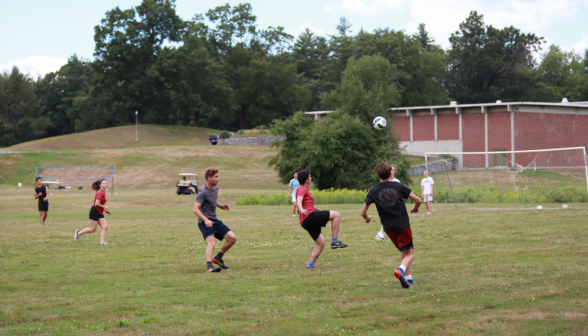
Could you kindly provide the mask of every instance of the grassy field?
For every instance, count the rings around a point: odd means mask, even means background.
[[[343,218],[340,238],[350,246],[343,250],[325,250],[312,271],[304,269],[314,243],[291,215],[291,206],[235,206],[237,197],[261,192],[247,189],[224,189],[221,175],[220,201],[232,203],[232,210],[219,212],[219,217],[233,229],[240,240],[224,258],[230,269],[219,274],[205,274],[204,243],[191,210],[194,197],[174,195],[169,189],[120,188],[108,201],[113,214],[109,217],[108,246],[99,246],[99,233],[82,237],[78,244],[73,241],[73,232],[88,225],[87,214],[94,194],[87,190],[52,191],[49,219],[44,227],[38,226],[36,204],[29,189],[0,186],[0,335],[76,335],[80,334],[149,335],[417,335],[455,334],[538,335],[588,335],[588,231],[585,210],[549,211],[470,211],[437,209],[431,216],[421,213],[411,216],[417,257],[413,265],[415,284],[410,290],[402,289],[392,273],[398,265],[398,253],[389,241],[377,242],[374,237],[379,228],[378,223],[363,224],[358,214],[361,206],[341,204],[323,207],[341,212]]]

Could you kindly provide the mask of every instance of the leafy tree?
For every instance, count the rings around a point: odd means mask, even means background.
[[[401,152],[394,147],[390,137],[386,137],[384,132],[377,131],[371,127],[371,123],[367,123],[358,118],[345,113],[337,113],[314,124],[312,119],[300,111],[292,117],[283,121],[276,121],[272,132],[277,135],[286,136],[286,140],[275,145],[279,148],[278,155],[270,159],[270,165],[274,166],[280,177],[281,183],[287,183],[291,177],[291,172],[295,169],[307,169],[312,173],[314,186],[319,189],[368,189],[379,181],[373,170],[378,163],[384,161],[396,164],[399,170],[399,179],[406,184],[411,184],[412,182],[406,170],[409,166],[409,162]]]
[[[343,74],[341,89],[332,91],[322,96],[324,104],[332,109],[336,109],[341,112],[358,117],[364,122],[371,123],[373,118],[379,115],[387,115],[387,111],[390,107],[397,106],[399,99],[399,94],[397,86],[393,81],[395,72],[395,68],[385,59],[381,56],[378,55],[374,56],[364,56],[359,59],[350,58],[346,69]]]
[[[51,120],[51,126],[47,131],[47,135],[52,136],[72,133],[76,131],[75,126],[76,120],[80,119],[80,113],[74,106],[74,102],[79,93],[87,94],[90,88],[83,75],[88,64],[80,60],[75,54],[69,58],[67,64],[63,65],[58,71],[47,74],[37,85],[37,94],[40,98],[45,108],[44,114]]]
[[[426,30],[425,25],[424,23],[420,23],[418,27],[418,31],[415,35],[415,37],[420,43],[423,48],[429,51],[431,51],[431,49],[436,47],[435,43],[434,45],[435,40],[430,37],[429,38],[429,34]]]
[[[405,76],[399,78],[398,83],[402,89],[400,106],[416,106],[439,105],[448,104],[450,100],[446,89],[443,85],[445,75],[446,65],[444,59],[445,55],[445,51],[437,45],[432,44],[433,40],[429,38],[425,48],[422,39],[429,34],[424,30],[424,26],[422,23],[419,27],[419,33],[412,36],[405,35],[401,42],[401,46],[403,62],[402,66]]]
[[[213,46],[220,64],[234,92],[234,98],[239,108],[240,129],[248,129],[251,123],[255,124],[266,122],[271,118],[290,115],[294,111],[303,107],[307,98],[307,89],[299,84],[295,66],[282,64],[281,59],[272,54],[284,51],[292,37],[284,31],[282,27],[270,27],[266,30],[257,30],[255,23],[256,18],[252,13],[251,4],[244,3],[232,8],[227,4],[208,11],[206,15],[210,22],[216,23],[216,27],[209,32],[209,42]],[[272,112],[268,118],[267,112]]]
[[[35,93],[35,84],[31,78],[26,74],[20,73],[17,67],[14,66],[10,74],[5,72],[0,75],[0,146],[10,146],[15,144],[40,138],[45,134],[46,129],[50,126],[50,122],[49,118],[42,116],[42,109],[40,100]]]
[[[109,107],[114,111],[119,123],[134,122],[134,113],[138,111],[139,122],[144,122],[146,117],[149,118],[149,114],[169,106],[168,94],[163,94],[173,89],[162,76],[157,65],[158,58],[164,43],[180,42],[186,24],[176,15],[174,0],[144,0],[139,6],[126,10],[122,10],[118,7],[106,13],[106,18],[101,20],[101,25],[95,27],[95,61],[91,63],[92,74],[91,79],[92,89],[99,93],[104,93],[108,98]],[[151,119],[158,119],[156,115]]]
[[[447,59],[447,73],[445,84],[451,97],[462,103],[479,103],[492,101],[498,99],[508,100],[509,97],[503,97],[503,89],[504,81],[510,79],[517,69],[533,67],[534,61],[531,53],[540,49],[543,38],[530,33],[526,34],[511,26],[500,30],[484,24],[483,15],[478,15],[477,11],[472,11],[467,19],[459,25],[459,30],[452,34],[450,38],[451,48],[448,52]]]

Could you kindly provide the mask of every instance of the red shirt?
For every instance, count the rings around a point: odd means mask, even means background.
[[[101,189],[99,189],[96,193],[93,205],[99,213],[99,214],[103,214],[103,210],[105,209],[98,207],[94,206],[96,203],[96,199],[100,200],[100,204],[104,206],[107,201],[107,198],[105,192]]]
[[[309,214],[314,211],[314,201],[312,196],[310,192],[306,187],[302,186],[301,186],[297,188],[296,196],[296,200],[301,196],[303,197],[302,204],[302,208],[308,211],[308,215]],[[303,222],[307,217],[308,216],[303,216],[300,212],[299,217],[299,219],[301,226]]]

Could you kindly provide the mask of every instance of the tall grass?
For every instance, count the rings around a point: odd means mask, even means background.
[[[453,188],[456,203],[584,203],[588,202],[588,194],[585,186],[569,186],[557,189],[543,188],[535,188],[531,190],[515,190],[511,189],[505,190],[504,188],[487,185],[469,187],[459,186]],[[454,203],[453,198],[449,186],[435,187],[435,202],[442,203]]]
[[[331,189],[329,190],[315,190],[311,191],[315,204],[360,204],[364,202],[368,191],[364,190]],[[280,193],[281,194],[259,195],[255,195],[237,198],[237,205],[292,205],[291,196]]]

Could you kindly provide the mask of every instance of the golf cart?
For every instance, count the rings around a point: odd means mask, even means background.
[[[177,188],[176,191],[177,195],[190,195],[198,193],[197,174],[187,173],[183,173],[179,174],[181,180],[175,184]]]

